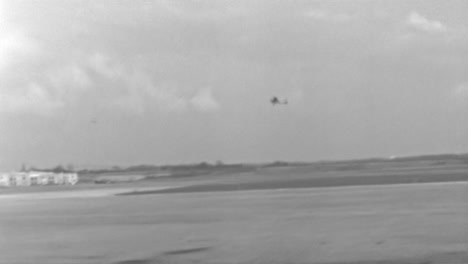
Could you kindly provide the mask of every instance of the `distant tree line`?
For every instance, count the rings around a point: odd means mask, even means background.
[[[107,169],[85,169],[77,171],[78,173],[89,174],[103,174],[108,173],[131,172],[138,172],[161,171],[177,171],[200,170],[215,170],[232,168],[241,167],[247,166],[243,164],[226,164],[219,160],[212,163],[207,162],[203,162],[191,164],[164,165],[151,165],[145,164],[129,166],[130,167],[113,166]]]
[[[66,165],[68,166],[59,165],[49,168],[40,168],[32,166],[28,168],[25,164],[22,164],[21,169],[20,171],[24,172],[33,171],[45,172],[64,173],[70,173],[75,172],[74,166],[72,164]]]

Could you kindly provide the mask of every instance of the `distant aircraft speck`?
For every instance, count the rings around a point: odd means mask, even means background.
[[[285,105],[288,104],[288,101],[285,99],[281,101],[282,100],[279,100],[275,95],[270,101],[273,106],[275,106],[277,104],[281,104]]]

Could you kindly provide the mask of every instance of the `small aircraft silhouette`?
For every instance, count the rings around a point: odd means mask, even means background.
[[[284,105],[288,104],[288,101],[286,99],[282,101],[280,101],[275,95],[270,101],[273,106],[277,104],[284,104]]]

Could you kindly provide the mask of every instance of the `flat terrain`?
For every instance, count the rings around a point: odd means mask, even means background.
[[[140,195],[170,193],[216,192],[223,191],[256,190],[307,188],[339,187],[346,186],[384,185],[403,184],[457,182],[468,182],[468,173],[456,173],[452,174],[436,173],[424,175],[393,174],[385,175],[362,175],[354,176],[332,175],[317,177],[305,177],[301,175],[294,177],[285,177],[281,178],[267,177],[264,175],[249,175],[248,179],[244,179],[240,176],[236,182],[236,177],[220,179],[210,181],[188,182],[180,183],[169,188],[152,189],[148,188],[145,190],[134,189],[136,191],[126,192],[119,195]]]
[[[468,263],[468,183],[430,183],[419,184],[317,188],[263,190],[171,193],[144,195],[108,196],[117,192],[130,190],[114,188],[114,192],[102,191],[102,195],[88,195],[83,191],[80,195],[66,190],[57,196],[43,195],[44,200],[32,195],[0,195],[0,264],[83,263],[124,264],[175,263],[291,263],[377,264]]]

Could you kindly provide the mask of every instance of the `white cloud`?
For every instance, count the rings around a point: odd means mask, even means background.
[[[447,27],[439,21],[434,20],[430,20],[428,19],[416,12],[411,12],[408,16],[406,20],[406,23],[412,27],[416,29],[428,32],[442,32],[447,30]]]
[[[34,40],[28,37],[24,34],[18,31],[0,36],[0,71],[4,69],[20,59],[24,56],[31,56],[39,51],[37,44]]]
[[[131,72],[124,71],[121,77],[121,81],[124,85],[123,91],[122,91],[116,96],[111,104],[134,114],[142,114],[147,111],[151,111],[156,110],[161,113],[181,112],[186,110],[188,106],[188,100],[180,95],[177,86],[166,83],[161,83],[155,84],[152,80],[149,74],[137,69],[133,69]],[[108,91],[112,93],[117,91]]]
[[[214,111],[220,108],[220,104],[218,102],[214,97],[211,91],[211,89],[207,88],[203,89],[202,89],[192,98],[191,98],[190,102],[193,106],[196,109],[203,112],[209,112]]]
[[[127,79],[127,91],[115,99],[114,104],[115,105],[134,114],[142,114],[147,111],[151,111],[156,110],[160,113],[180,113],[188,111],[191,108],[201,112],[212,112],[220,108],[220,105],[213,95],[210,89],[200,89],[195,96],[190,97],[179,90],[177,86],[165,83],[157,84],[153,84],[146,75],[140,73]]]
[[[132,67],[123,67],[124,64],[111,58],[101,53],[97,53],[88,59],[89,68],[99,75],[104,77],[115,83],[121,84],[120,88],[110,89],[107,91],[109,94],[108,98],[112,98],[110,104],[124,110],[134,114],[142,114],[147,111],[152,111],[156,110],[161,113],[185,112],[191,107],[202,112],[211,112],[221,107],[214,97],[210,89],[200,89],[195,96],[191,97],[188,94],[194,89],[191,87],[179,87],[177,83],[164,81],[156,81],[151,78],[151,73],[144,70],[135,65]],[[81,71],[77,71],[74,75],[80,75]]]
[[[187,109],[187,99],[177,94],[177,91],[175,90],[162,87],[154,87],[153,85],[149,91],[150,98],[152,103],[156,103],[160,110],[165,110],[171,112],[178,112],[183,111]]]
[[[128,113],[140,115],[147,112],[170,113],[185,112],[193,109],[202,112],[211,112],[221,107],[214,97],[210,89],[201,89],[193,96],[193,91],[197,88],[181,86],[176,82],[164,80],[157,80],[152,77],[152,73],[136,64],[128,65],[121,61],[99,52],[89,56],[84,55],[80,58],[60,60],[52,65],[46,65],[39,71],[40,75],[33,75],[23,83],[13,83],[10,88],[0,87],[0,113],[15,113],[19,112],[32,114],[51,115],[59,114],[59,109],[72,106],[84,98],[92,99],[94,94],[103,106],[121,109]]]
[[[69,64],[69,65],[53,70],[49,72],[48,77],[53,86],[59,89],[64,89],[68,90],[71,88],[83,90],[89,87],[93,84],[93,81],[83,67],[73,63]]]
[[[64,66],[52,66],[44,62],[44,65],[34,73],[27,71],[23,73],[24,78],[18,79],[7,79],[0,88],[0,113],[25,113],[34,115],[51,116],[61,114],[58,110],[64,107],[71,102],[75,102],[80,93],[87,90],[94,83],[84,68],[77,64],[72,63],[68,64],[64,63]],[[20,55],[28,50],[25,46],[15,45],[15,50],[19,52],[12,54]],[[15,61],[6,66],[12,66]],[[2,75],[8,77],[8,72]]]
[[[339,22],[346,21],[352,19],[352,16],[348,14],[342,13],[336,13],[330,12],[326,10],[320,9],[315,9],[307,11],[306,16],[317,20],[335,21]]]
[[[29,85],[23,88],[15,89],[10,89],[6,88],[0,89],[0,112],[5,113],[33,113],[41,115],[50,115],[64,106],[63,102],[53,96],[48,89],[36,83],[30,83]]]

